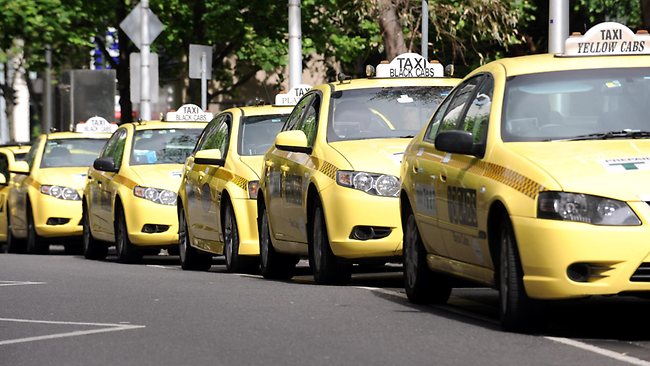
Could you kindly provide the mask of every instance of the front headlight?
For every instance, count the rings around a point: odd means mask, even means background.
[[[397,196],[399,192],[400,182],[398,178],[392,175],[388,175],[364,172],[346,171],[337,171],[337,174],[336,178],[339,185],[363,191],[370,194],[382,196],[388,196],[393,197]]]
[[[136,186],[134,189],[134,195],[137,197],[143,198],[151,201],[157,203],[165,205],[175,205],[176,203],[177,193],[164,189]]]
[[[597,225],[629,226],[640,225],[641,223],[639,219],[626,202],[617,200],[584,194],[560,192],[540,192],[538,200],[538,218],[582,222]]]
[[[66,200],[81,200],[81,198],[77,191],[74,188],[54,185],[42,185],[40,188],[40,192],[44,194],[52,196],[59,199]]]

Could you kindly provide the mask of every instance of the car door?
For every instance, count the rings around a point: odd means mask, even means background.
[[[483,199],[486,190],[484,174],[487,167],[480,156],[445,153],[441,161],[442,169],[438,178],[436,188],[438,193],[440,213],[439,222],[440,230],[448,255],[452,258],[464,263],[485,267],[492,266],[487,243],[487,229],[479,226],[479,222],[486,223],[485,219],[479,219],[479,214],[483,217],[487,215],[487,202]],[[456,94],[457,98],[452,101],[441,125],[441,130],[460,130],[472,133],[475,145],[485,146],[494,85],[493,78],[488,75],[480,75],[469,80],[461,86]]]
[[[196,163],[192,158],[188,167],[185,189],[187,198],[187,222],[191,235],[202,240],[217,240],[221,239],[218,217],[219,213],[218,206],[218,197],[214,196],[210,186],[211,177],[216,174],[221,167]],[[196,147],[194,154],[199,151],[211,149],[219,149],[225,155],[229,141],[231,118],[230,114],[225,113],[218,116],[207,126]]]
[[[0,237],[6,237],[7,229],[7,201],[9,186],[10,178],[9,167],[10,157],[8,156],[9,152],[4,152],[0,152],[0,174],[5,178],[5,183],[0,185]]]
[[[95,176],[97,189],[95,193],[96,195],[96,200],[93,213],[97,220],[97,226],[100,232],[107,236],[107,240],[113,240],[114,236],[114,225],[113,202],[116,192],[116,184],[112,181],[118,173],[123,161],[124,154],[128,132],[125,127],[116,131],[107,144],[101,156],[104,157],[112,157],[114,161],[117,172],[100,172]]]
[[[265,157],[266,181],[266,201],[270,226],[275,237],[280,240],[306,242],[305,229],[299,227],[305,219],[300,206],[302,201],[300,189],[304,178],[302,168],[310,157],[308,154],[284,150],[274,146]],[[295,107],[283,127],[282,131],[303,130],[311,124],[305,124],[306,118],[311,119],[316,115],[314,109],[315,99],[320,99],[319,95],[313,92],[302,98]],[[313,144],[313,136],[310,143]]]
[[[42,134],[34,143],[27,154],[25,159],[29,167],[29,172],[26,174],[16,174],[10,184],[9,207],[10,221],[15,233],[19,233],[20,237],[26,236],[26,231],[27,227],[26,220],[27,198],[29,185],[34,183],[34,172],[37,168],[34,166],[40,163],[40,159],[37,155],[42,152],[42,145],[44,145],[44,140],[48,137]]]
[[[442,154],[435,149],[434,141],[443,116],[453,98],[453,94],[443,102],[434,115],[429,124],[422,140],[417,147],[410,166],[412,179],[414,186],[414,194],[412,206],[424,246],[427,248],[427,252],[441,256],[447,256],[444,243],[440,236],[438,220],[438,206],[436,186],[441,169]]]

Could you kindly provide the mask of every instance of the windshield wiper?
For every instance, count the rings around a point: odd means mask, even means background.
[[[650,131],[645,131],[626,129],[619,131],[612,131],[601,133],[596,133],[578,136],[568,139],[569,141],[590,140],[595,140],[599,139],[606,140],[604,139],[627,138],[650,138]]]

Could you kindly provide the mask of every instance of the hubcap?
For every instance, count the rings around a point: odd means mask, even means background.
[[[224,247],[225,245],[224,252],[225,258],[228,266],[232,264],[233,248],[233,222],[230,209],[228,209],[225,219],[224,236]]]

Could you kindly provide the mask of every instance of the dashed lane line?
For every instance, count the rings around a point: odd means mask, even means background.
[[[650,366],[650,362],[634,357],[630,356],[606,349],[578,341],[566,338],[558,337],[551,337],[547,336],[543,338],[556,342],[599,354],[616,360],[634,365],[645,366]]]
[[[28,319],[0,318],[0,322],[35,323],[40,324],[89,326],[102,327],[98,329],[93,329],[80,331],[76,331],[39,336],[5,340],[0,340],[0,346],[21,343],[46,340],[78,336],[101,333],[145,328],[145,325],[118,324],[110,323],[93,323],[77,322],[55,321],[38,320]]]
[[[7,286],[14,286],[31,285],[35,285],[46,284],[46,282],[25,281],[11,281],[1,280],[0,283],[0,287]]]

